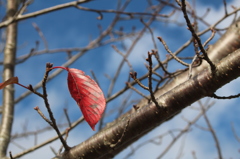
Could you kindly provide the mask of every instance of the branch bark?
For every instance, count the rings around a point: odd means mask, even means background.
[[[13,121],[14,107],[14,85],[10,85],[3,89],[3,104],[2,117],[0,131],[0,158],[2,158],[6,157],[6,156],[8,145],[10,141],[12,125]],[[8,25],[6,31],[7,32],[6,36],[7,36],[5,48],[4,53],[4,60],[3,77],[3,81],[5,81],[10,78],[14,76],[15,60],[16,55],[17,37],[17,24],[16,22]],[[11,19],[16,13],[18,8],[17,3],[17,1],[13,0],[8,0],[7,5],[7,19]]]
[[[179,85],[172,90],[167,92],[163,95],[157,97],[157,101],[161,107],[157,107],[153,102],[140,108],[136,110],[134,109],[124,115],[117,120],[111,123],[106,127],[95,135],[87,140],[81,144],[74,147],[69,151],[65,151],[61,158],[67,159],[80,158],[89,158],[104,159],[111,158],[120,152],[129,145],[159,125],[177,114],[183,109],[198,100],[202,98],[210,95],[215,92],[219,88],[240,76],[240,49],[230,54],[225,58],[216,64],[216,72],[212,74],[211,69],[204,69],[202,72],[191,79]],[[124,133],[124,136],[121,134]],[[119,140],[121,137],[121,141]]]
[[[200,67],[193,69],[193,78],[188,80],[187,72],[180,75],[170,83],[158,91],[155,95],[157,101],[161,107],[156,107],[154,103],[148,104],[146,100],[142,100],[138,105],[138,109],[133,109],[120,117],[113,122],[108,124],[105,128],[81,144],[74,147],[70,150],[64,152],[61,156],[56,158],[72,159],[73,158],[95,158],[102,159],[111,158],[120,152],[125,148],[156,127],[167,120],[168,120],[177,114],[183,109],[203,97],[210,96],[218,89],[229,82],[240,76],[240,50],[236,50],[240,47],[240,42],[239,38],[240,34],[239,30],[240,22],[238,21],[231,25],[226,33],[212,46],[208,52],[209,57],[216,66],[216,72],[212,73],[210,67],[204,62]]]

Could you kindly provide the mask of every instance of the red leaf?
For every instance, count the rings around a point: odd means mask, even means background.
[[[11,78],[6,81],[2,83],[0,83],[0,89],[2,89],[8,85],[16,83],[18,83],[18,77],[13,77]]]
[[[100,119],[102,114],[104,111],[106,104],[103,92],[102,91],[94,80],[93,80],[82,71],[77,69],[71,68],[67,68],[68,74],[68,86],[71,96],[72,96],[79,106],[82,112],[85,119],[91,127],[94,131],[95,130],[95,126]]]

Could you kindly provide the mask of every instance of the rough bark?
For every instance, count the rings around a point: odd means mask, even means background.
[[[210,69],[206,63],[203,63],[200,67],[193,70],[193,78],[187,81],[187,72],[182,74],[174,79],[171,83],[160,89],[155,95],[159,104],[161,107],[154,106],[154,103],[148,104],[144,99],[138,104],[139,108],[137,110],[133,109],[120,117],[116,120],[109,124],[102,130],[84,142],[76,146],[69,151],[64,152],[63,156],[55,158],[73,159],[74,158],[89,158],[102,159],[111,158],[144,135],[165,121],[179,113],[183,109],[198,100],[213,93],[218,89],[224,85],[238,77],[240,74],[239,70],[240,68],[240,50],[236,50],[240,47],[240,22],[238,21],[230,26],[227,32],[212,46],[208,52],[209,57],[217,66],[216,72],[212,74]]]
[[[0,131],[0,157],[1,159],[5,157],[7,153],[7,151],[8,145],[10,141],[12,125],[13,121],[14,107],[14,85],[10,85],[3,89],[3,102],[2,117]],[[6,43],[4,53],[4,60],[3,77],[3,81],[4,81],[14,76],[15,58],[16,54],[17,36],[17,23],[12,23],[7,26],[6,30],[7,34]],[[7,18],[10,19],[14,16],[17,10],[17,1],[13,0],[8,0],[7,9]]]

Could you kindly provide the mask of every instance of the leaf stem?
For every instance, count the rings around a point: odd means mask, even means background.
[[[52,67],[51,69],[56,69],[58,68],[66,70],[68,69],[66,67],[58,66],[54,66],[56,67]]]

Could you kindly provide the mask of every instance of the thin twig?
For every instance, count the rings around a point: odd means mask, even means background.
[[[130,71],[133,71],[133,68],[131,64],[124,53],[123,53],[114,45],[112,45],[112,48],[119,54],[123,57],[130,69]]]
[[[236,95],[224,96],[219,96],[214,93],[215,94],[213,94],[208,97],[212,97],[218,99],[231,99],[240,97],[240,93]]]
[[[141,23],[145,24],[144,25],[145,27],[146,25],[146,27],[149,31],[151,35],[152,40],[154,47],[155,50],[159,50],[157,48],[156,40],[155,42],[154,34],[152,30],[149,26],[149,25],[146,24],[143,20],[144,19],[140,19]]]
[[[66,117],[69,127],[71,127],[71,123],[66,107],[64,110],[64,113]]]
[[[204,42],[203,47],[204,47],[212,40],[215,35],[216,31],[213,29],[211,29],[212,33],[210,37]]]
[[[199,101],[200,105],[201,109],[202,107],[203,116],[206,122],[210,132],[211,132],[211,133],[216,144],[216,146],[218,154],[218,158],[220,159],[224,158],[222,156],[222,154],[219,141],[218,140],[216,133],[213,128],[206,114],[206,111],[204,107],[201,102],[202,101]]]
[[[209,58],[206,51],[203,46],[201,42],[201,40],[195,32],[193,27],[189,19],[187,14],[185,0],[182,0],[182,2],[181,6],[184,16],[185,19],[188,27],[191,32],[193,37],[197,40],[199,47],[204,56],[204,59],[208,62],[211,67],[211,70],[214,72],[216,68],[216,67]]]
[[[148,97],[139,91],[135,88],[128,82],[126,83],[129,88],[133,90],[140,95],[145,98],[149,100],[149,97]]]
[[[227,9],[227,5],[226,0],[223,0],[224,7],[225,15],[228,15]]]
[[[152,86],[152,54],[154,54],[154,52],[152,53],[148,52],[148,58],[145,60],[148,61],[149,65],[149,69],[148,80],[148,85],[151,98],[151,99],[154,103],[156,106],[156,107],[160,107],[154,95],[154,94]]]
[[[9,153],[10,159],[14,159],[10,150]]]
[[[137,79],[137,72],[131,73],[133,72],[130,72],[130,76],[133,80],[134,79],[135,82],[144,89],[149,91],[149,88],[145,86],[141,83],[139,79]]]
[[[65,150],[69,150],[70,148],[67,144],[65,140],[63,138],[60,132],[56,123],[56,121],[53,114],[48,101],[47,96],[46,83],[48,76],[49,72],[53,69],[50,68],[52,68],[52,64],[48,63],[46,65],[46,70],[43,81],[42,82],[43,93],[44,99],[43,97],[45,105],[47,109],[50,119],[52,124],[51,125],[54,129],[58,135],[65,149]]]
[[[38,145],[37,145],[25,150],[22,152],[13,156],[14,158],[18,158],[23,156],[33,151],[45,146],[50,143],[60,138],[59,137],[58,135],[54,137],[49,139]],[[77,126],[77,125],[83,121],[85,120],[83,119],[85,118],[81,117],[73,123],[70,125],[72,125],[71,130]],[[65,129],[64,131],[61,132],[61,135],[65,135],[66,133]]]
[[[231,126],[234,136],[239,143],[240,143],[240,135],[239,137],[234,127],[234,124],[232,122]]]
[[[53,125],[51,121],[45,117],[45,116],[39,108],[37,105],[35,108],[34,106],[34,110],[36,110],[41,117],[51,126],[53,127]]]
[[[48,44],[46,39],[43,33],[36,23],[32,23],[33,27],[35,28],[42,40],[44,44],[46,50],[48,50]]]
[[[178,62],[183,65],[188,67],[190,65],[181,60],[174,54],[173,54],[169,48],[168,47],[165,41],[160,37],[158,37],[159,41],[162,43],[165,48],[166,51]]]

